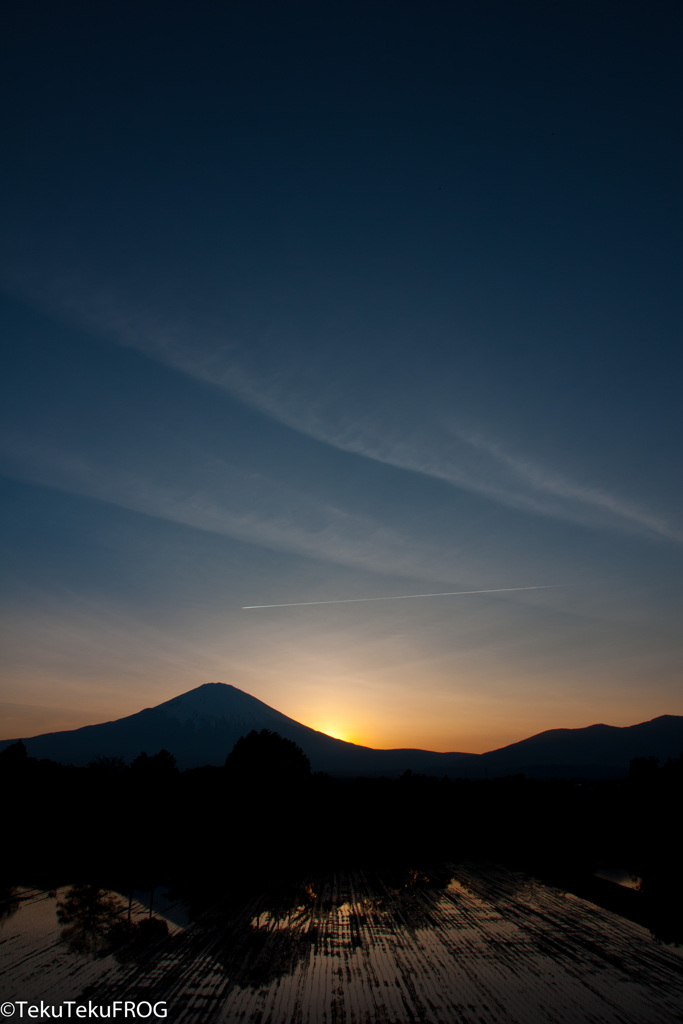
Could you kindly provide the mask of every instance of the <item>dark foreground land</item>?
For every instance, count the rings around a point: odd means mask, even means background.
[[[228,879],[241,879],[241,886],[260,893],[264,881],[297,881],[303,873],[392,865],[404,870],[426,863],[469,860],[503,863],[573,891],[648,926],[662,942],[683,942],[683,894],[678,882],[681,855],[679,820],[683,797],[683,759],[672,760],[661,766],[648,757],[632,762],[629,778],[612,781],[538,780],[515,776],[487,781],[437,779],[406,772],[400,779],[372,778],[342,780],[311,772],[307,759],[293,743],[266,731],[239,740],[223,768],[209,767],[178,772],[171,753],[142,754],[130,765],[108,758],[81,769],[29,758],[20,743],[0,753],[0,789],[5,823],[1,885],[32,885],[48,889],[74,881],[93,881],[123,891],[163,884],[186,889],[191,879],[222,887]],[[624,868],[641,880],[638,894],[593,879],[600,866]]]
[[[341,780],[311,774],[306,759],[290,741],[256,734],[237,745],[224,767],[177,772],[172,755],[141,756],[131,765],[106,760],[81,769],[28,759],[19,747],[0,755],[6,822],[4,891],[0,900],[0,991],[4,999],[29,998],[166,1001],[170,1020],[270,1022],[424,1022],[672,1024],[683,1019],[683,963],[677,825],[683,789],[681,763],[634,762],[629,779],[604,782],[530,780],[520,776],[489,781],[439,780],[406,773],[402,778]],[[642,881],[639,892],[593,878],[598,866],[625,867]],[[174,909],[158,902],[161,887],[170,892]]]

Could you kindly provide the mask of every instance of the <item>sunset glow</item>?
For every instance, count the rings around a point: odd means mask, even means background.
[[[283,7],[259,19],[251,5],[218,5],[202,18],[188,13],[189,50],[183,20],[169,10],[131,26],[94,6],[89,19],[28,16],[5,57],[14,99],[7,134],[3,277],[2,604],[1,706],[10,736],[22,736],[124,717],[215,679],[232,684],[303,723],[362,744],[480,752],[549,728],[604,722],[624,725],[682,711],[680,622],[683,538],[681,474],[679,227],[674,215],[681,185],[666,125],[679,121],[662,62],[625,17],[603,37],[549,5],[540,37],[517,24],[513,5],[501,5],[502,30],[478,5],[394,5],[355,17],[345,5],[322,5],[295,30]]]

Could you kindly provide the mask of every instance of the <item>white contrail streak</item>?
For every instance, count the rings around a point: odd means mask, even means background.
[[[249,610],[320,605],[396,600],[400,600],[481,594],[556,588],[564,585],[542,585],[533,586],[466,591],[428,594],[420,594],[364,598],[301,602],[247,606],[242,606],[242,610]]]

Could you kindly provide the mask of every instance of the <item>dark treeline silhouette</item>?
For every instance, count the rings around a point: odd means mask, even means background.
[[[179,772],[170,752],[142,753],[129,765],[118,759],[101,759],[82,769],[28,757],[21,741],[0,753],[0,777],[4,822],[4,884],[53,885],[96,880],[121,890],[167,883],[199,900],[199,881],[212,891],[247,890],[314,871],[356,867],[404,870],[411,866],[458,860],[496,861],[531,872],[640,920],[666,941],[683,941],[683,907],[675,873],[679,862],[678,813],[683,793],[683,760],[679,758],[660,766],[654,758],[636,758],[626,779],[614,781],[534,780],[520,775],[488,780],[438,779],[406,772],[400,779],[374,778],[340,779],[312,772],[307,758],[293,742],[265,729],[240,738],[222,768],[205,767]],[[629,891],[592,878],[599,865],[624,867],[643,879],[641,892]]]

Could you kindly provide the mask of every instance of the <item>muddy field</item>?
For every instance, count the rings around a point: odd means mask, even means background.
[[[166,1001],[169,1022],[252,1022],[256,1024],[344,1024],[348,1022],[423,1022],[431,1024],[670,1024],[683,1021],[683,951],[656,943],[646,929],[583,900],[502,868],[454,865],[438,875],[413,872],[379,878],[359,872],[312,879],[293,892],[259,898],[243,905],[238,913],[220,902],[191,921],[182,905],[156,901],[152,928],[147,901],[103,893],[96,907],[77,905],[72,892],[21,892],[0,921],[0,993],[3,1000],[83,1000],[104,1006],[116,999]],[[117,927],[128,939],[112,945]]]

